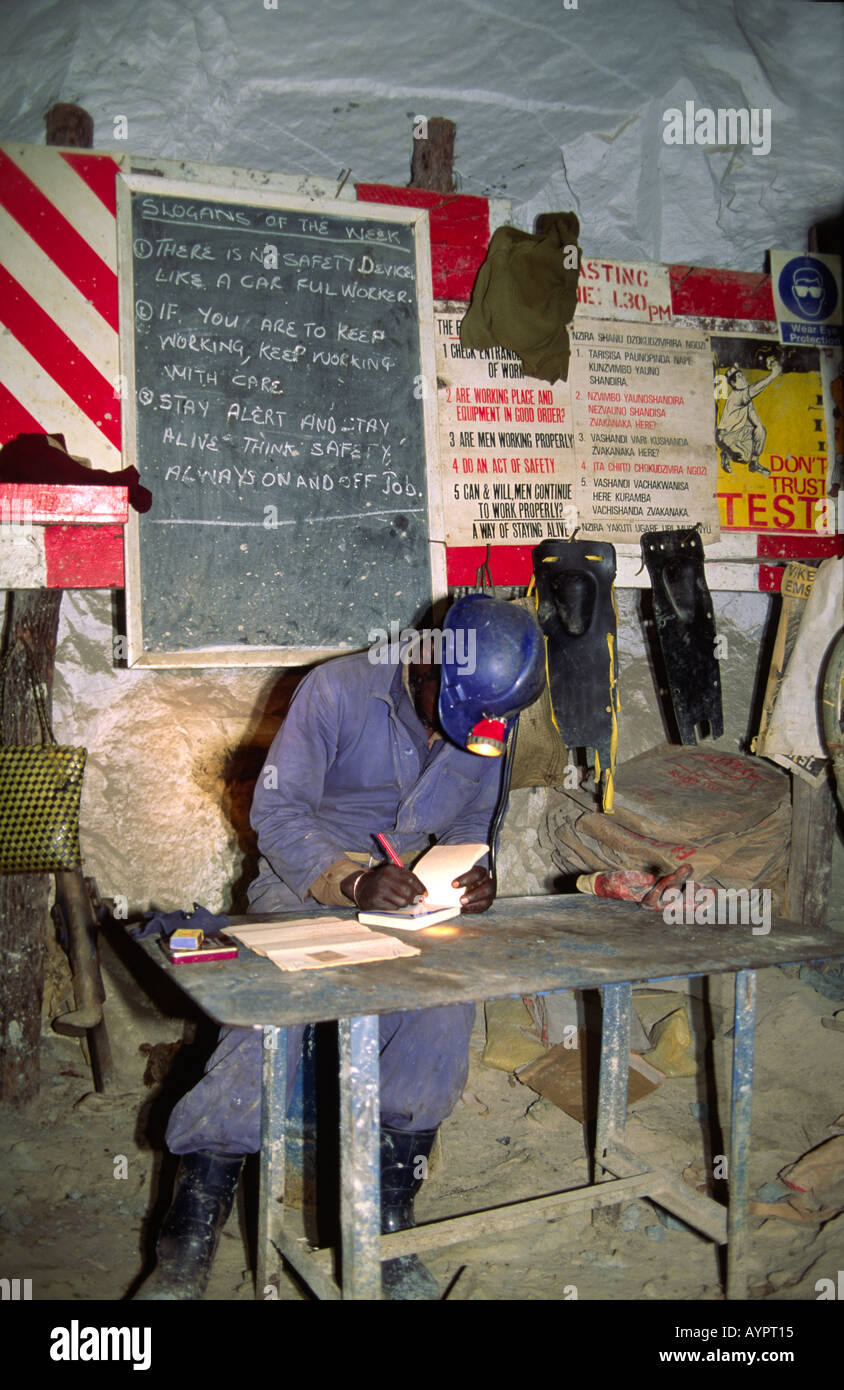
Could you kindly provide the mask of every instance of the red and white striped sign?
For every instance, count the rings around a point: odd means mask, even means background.
[[[128,158],[75,149],[18,145],[0,146],[0,445],[24,432],[63,433],[69,453],[88,459],[96,467],[115,469],[121,467],[118,311],[115,178]]]

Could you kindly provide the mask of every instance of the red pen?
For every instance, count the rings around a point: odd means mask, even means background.
[[[391,861],[399,867],[404,867],[403,862],[391,845],[383,833],[379,832],[374,835],[381,845]]]

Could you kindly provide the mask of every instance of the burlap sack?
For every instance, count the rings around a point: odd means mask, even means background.
[[[790,838],[791,813],[789,776],[755,758],[704,747],[661,745],[621,765],[617,770],[614,815],[609,817],[592,808],[585,793],[559,791],[539,831],[539,842],[562,873],[570,874],[622,867],[665,874],[686,863],[696,883],[722,888],[770,887],[775,904],[781,903]]]

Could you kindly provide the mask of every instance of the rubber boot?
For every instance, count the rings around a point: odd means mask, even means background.
[[[199,1300],[204,1296],[221,1232],[230,1214],[243,1162],[243,1156],[222,1156],[205,1150],[182,1155],[178,1189],[160,1232],[156,1247],[157,1263],[154,1271],[135,1296],[136,1301]]]
[[[413,1200],[427,1172],[427,1162],[437,1131],[402,1132],[382,1127],[380,1155],[381,1165],[381,1201],[382,1233],[387,1234],[411,1228],[415,1225],[413,1213]],[[439,1287],[430,1272],[416,1254],[389,1259],[382,1264],[382,1293],[386,1300],[421,1301],[439,1299]]]

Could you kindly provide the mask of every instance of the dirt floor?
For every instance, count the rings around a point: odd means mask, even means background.
[[[95,1094],[80,1044],[44,1030],[41,1096],[22,1112],[0,1114],[0,1274],[31,1279],[33,1300],[118,1300],[127,1296],[142,1267],[149,1234],[165,1208],[174,1161],[163,1161],[162,1130],[174,1099],[189,1084],[214,1036],[201,1030],[195,1043],[173,1052],[172,1043],[195,1027],[141,999],[121,964],[108,954],[108,1018],[119,1082],[114,1094]],[[425,1258],[449,1301],[663,1300],[703,1301],[723,1298],[718,1250],[710,1241],[669,1221],[647,1200],[597,1212],[572,1214],[429,1255]],[[420,1222],[583,1185],[589,1178],[583,1126],[508,1074],[481,1062],[486,1030],[481,1009],[472,1042],[470,1074],[463,1098],[441,1132],[442,1142],[416,1205]],[[833,1135],[844,1107],[844,1035],[820,1024],[842,1006],[822,997],[791,968],[760,971],[751,1161],[751,1195],[804,1152]],[[701,1183],[716,1154],[727,1149],[732,978],[711,981],[710,1000],[715,1036],[711,1050],[698,1038],[699,1075],[671,1078],[629,1109],[628,1134],[640,1149],[678,1176],[693,1166]],[[816,1283],[844,1269],[843,1213],[824,1225],[753,1219],[749,1251],[750,1283],[754,1300],[817,1300]],[[254,1300],[249,1210],[242,1197],[223,1235],[207,1298],[221,1300]],[[667,993],[665,1000],[641,999],[640,1012],[646,1023],[678,1006],[678,996]],[[297,1283],[284,1279],[279,1297],[293,1301],[308,1297]],[[713,1085],[706,1083],[706,1056],[714,1058]]]

